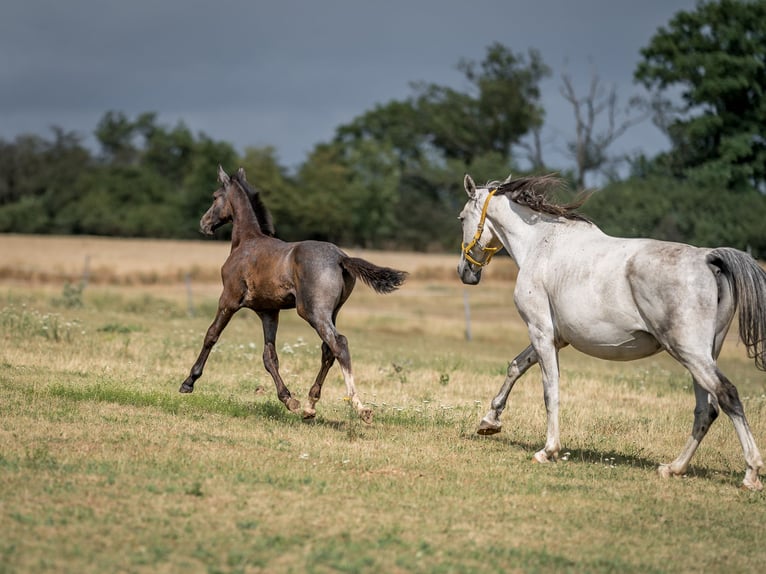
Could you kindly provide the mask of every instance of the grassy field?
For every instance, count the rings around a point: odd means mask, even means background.
[[[358,389],[376,417],[369,427],[349,412],[338,367],[330,372],[315,421],[306,423],[284,410],[261,363],[262,341],[259,321],[251,312],[241,311],[224,333],[192,395],[177,393],[197,354],[220,292],[217,275],[229,247],[220,243],[0,236],[0,572],[739,572],[760,570],[766,562],[766,494],[739,490],[745,463],[730,421],[724,416],[713,426],[683,479],[661,480],[655,467],[676,457],[690,432],[694,402],[689,376],[665,355],[627,364],[598,361],[569,350],[562,352],[561,429],[565,456],[557,464],[535,465],[530,459],[544,443],[545,419],[538,368],[533,370],[514,388],[501,435],[481,438],[473,432],[503,380],[507,363],[526,343],[525,329],[512,306],[513,267],[505,257],[494,260],[480,286],[465,289],[453,274],[458,257],[364,252],[353,254],[412,272],[411,279],[396,293],[380,297],[360,283],[339,317],[339,328],[349,339]],[[303,400],[319,366],[319,338],[291,310],[282,314],[278,343],[282,373],[293,394]],[[766,376],[747,359],[743,348],[731,334],[719,363],[740,391],[757,442],[766,451]],[[464,297],[470,301],[472,341],[465,341]],[[81,293],[77,286],[85,270],[89,284]]]

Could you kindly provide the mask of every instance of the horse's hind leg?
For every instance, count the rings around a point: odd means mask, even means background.
[[[312,418],[316,415],[315,405],[320,400],[322,386],[329,371],[335,361],[335,357],[328,344],[323,342],[321,347],[322,351],[321,366],[314,383],[311,388],[308,395],[309,406],[304,407],[303,413],[303,417],[307,419]]]
[[[257,312],[258,315],[262,322],[264,337],[264,343],[263,360],[265,368],[274,381],[279,399],[285,405],[287,409],[296,414],[300,413],[300,402],[291,396],[279,373],[279,362],[275,346],[276,334],[278,327],[279,311],[272,311],[268,312]]]
[[[207,331],[204,339],[202,348],[190,372],[190,374],[180,387],[178,392],[185,393],[189,393],[193,392],[195,381],[202,375],[205,364],[212,349],[218,340],[221,333],[228,324],[236,309],[232,309],[220,302],[215,318]]]
[[[658,472],[664,479],[674,475],[679,476],[685,474],[691,459],[712,424],[718,416],[719,410],[716,399],[699,385],[695,378],[693,384],[696,402],[695,406],[692,433],[682,451],[672,463],[660,465]]]
[[[362,403],[357,394],[351,365],[350,354],[346,337],[337,332],[334,323],[328,319],[317,319],[315,317],[306,319],[317,332],[324,343],[338,362],[343,375],[347,390],[347,399],[363,421],[369,424],[373,418],[373,412]]]
[[[499,392],[491,402],[491,408],[481,421],[476,433],[482,435],[490,435],[495,434],[501,431],[502,425],[499,419],[505,407],[510,393],[517,380],[532,366],[538,362],[538,356],[531,345],[526,348],[509,364],[505,380]]]
[[[743,483],[743,487],[750,490],[762,490],[763,486],[759,478],[759,471],[764,464],[745,416],[743,407],[736,388],[720,370],[711,362],[700,361],[696,362],[683,363],[689,370],[701,389],[710,394],[713,400],[730,418],[741,443],[747,468]],[[686,469],[684,462],[685,454],[690,458],[708,428],[699,428],[699,439],[695,441],[694,432],[681,455],[672,463],[666,467],[660,467],[659,471],[662,476],[667,476],[671,474],[682,474]],[[702,415],[700,427],[707,419]],[[697,417],[695,409],[695,431],[697,424]]]

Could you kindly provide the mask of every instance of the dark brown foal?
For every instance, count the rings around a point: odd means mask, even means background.
[[[322,384],[336,359],[339,364],[346,384],[348,400],[366,423],[372,422],[372,411],[363,405],[356,392],[347,339],[337,331],[335,323],[338,312],[350,295],[358,277],[378,293],[390,293],[399,287],[407,277],[405,272],[378,266],[359,258],[350,257],[332,243],[315,241],[285,242],[274,237],[270,217],[257,192],[249,186],[242,168],[230,178],[219,166],[220,187],[214,194],[214,202],[199,222],[202,232],[210,235],[219,227],[229,222],[233,223],[231,251],[221,270],[223,286],[216,315],[205,336],[201,351],[188,376],[179,389],[183,394],[192,392],[196,380],[201,376],[209,353],[233,315],[242,308],[253,309],[262,321],[264,340],[263,362],[267,371],[273,378],[279,398],[290,411],[311,419],[316,413],[315,406],[321,395]],[[280,310],[295,308],[298,314],[315,329],[322,341],[321,367],[308,395],[308,405],[301,410],[300,402],[293,397],[279,374],[279,362],[275,345]]]

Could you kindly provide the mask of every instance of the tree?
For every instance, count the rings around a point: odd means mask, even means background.
[[[388,145],[396,154],[402,167],[419,162],[423,156],[427,131],[422,124],[422,115],[411,98],[405,101],[392,101],[382,105],[377,105],[371,110],[355,118],[348,124],[342,125],[336,128],[334,141],[339,144],[352,147],[362,142],[369,141],[375,142],[380,145]]]
[[[101,146],[104,159],[107,163],[129,165],[137,161],[138,151],[134,141],[137,134],[137,123],[130,121],[123,112],[109,111],[102,117],[97,126],[94,133]]]
[[[419,164],[424,161],[455,159],[469,165],[474,157],[494,152],[510,159],[513,146],[517,145],[526,134],[542,125],[544,113],[540,100],[539,82],[551,72],[537,51],[531,49],[527,56],[514,53],[500,43],[488,46],[484,59],[480,62],[461,60],[457,66],[468,82],[468,90],[464,92],[448,86],[421,82],[412,84],[414,95],[404,101],[395,101],[375,108],[336,130],[336,142],[349,144],[366,139],[388,144],[397,153],[403,166]]]
[[[631,99],[622,117],[618,108],[618,95],[615,87],[605,88],[596,74],[592,74],[587,96],[577,96],[571,76],[563,73],[560,91],[565,100],[571,104],[575,118],[575,138],[567,143],[568,152],[574,158],[576,167],[576,185],[579,190],[585,188],[587,174],[608,169],[612,161],[607,152],[608,148],[630,128],[647,118],[645,114],[631,115],[638,105],[637,99]],[[602,115],[606,115],[606,125],[602,130],[598,130],[598,121]]]
[[[290,205],[290,224],[287,228],[277,221],[279,233],[283,237],[289,239],[310,239],[323,240],[347,245],[353,237],[353,220],[356,200],[350,183],[352,179],[351,171],[344,159],[344,149],[335,143],[317,145],[299,169],[296,178],[296,185],[287,189],[284,198]]]
[[[199,220],[209,207],[212,202],[212,195],[216,188],[217,182],[216,176],[218,165],[229,166],[238,165],[237,154],[231,144],[214,140],[201,133],[193,145],[193,152],[181,182],[176,181],[173,189],[178,203],[182,224],[177,233],[182,237],[199,237]]]
[[[434,84],[416,84],[416,107],[424,118],[422,127],[430,137],[430,142],[449,159],[458,159],[469,164],[474,157],[493,152],[510,158],[513,146],[518,144],[523,136],[543,123],[544,111],[540,103],[539,81],[551,73],[536,50],[529,50],[528,58],[521,54],[515,54],[499,42],[488,46],[485,58],[480,62],[462,60],[457,66],[469,83],[469,92],[461,92],[451,88]]]
[[[692,181],[680,181],[676,178],[654,174],[644,177],[634,177],[627,180],[613,183],[593,194],[583,207],[583,211],[608,233],[616,236],[645,237],[690,243],[695,245],[712,247],[726,245],[752,251],[755,257],[766,257],[766,237],[763,233],[763,222],[766,218],[766,196],[752,189],[733,194],[727,201],[722,201],[720,190],[712,184],[704,188]]]
[[[641,53],[643,58],[633,75],[646,87],[655,90],[663,114],[658,116],[663,122],[673,147],[663,160],[675,176],[689,177],[702,182],[714,182],[725,189],[736,190],[755,188],[766,193],[766,138],[763,131],[766,124],[766,0],[721,0],[713,2],[700,2],[694,11],[676,13],[667,27],[661,27]],[[669,90],[680,91],[682,105],[676,109],[668,107],[666,94]]]
[[[329,162],[322,170],[340,169],[335,175],[343,174],[343,194],[348,194],[345,209],[355,211],[354,220],[350,223],[356,234],[347,240],[364,245],[388,245],[394,241],[409,248],[429,250],[439,246],[454,244],[456,213],[463,201],[462,180],[465,172],[475,166],[497,166],[504,177],[513,163],[513,153],[526,135],[542,126],[544,113],[540,100],[539,81],[550,73],[537,51],[531,50],[526,55],[514,53],[498,42],[488,47],[484,58],[479,62],[463,60],[456,65],[467,81],[467,89],[462,90],[432,83],[414,83],[412,97],[379,105],[350,122],[337,128],[334,143],[337,148],[334,157],[322,156]],[[299,175],[301,188],[306,185],[306,178]],[[312,156],[307,163],[314,163],[317,158]],[[497,172],[485,177],[498,178]]]

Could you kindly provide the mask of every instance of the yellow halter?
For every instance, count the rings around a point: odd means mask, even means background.
[[[481,246],[478,242],[483,232],[487,212],[490,200],[499,189],[493,188],[489,193],[484,203],[482,210],[480,219],[477,230],[472,239],[468,244],[462,243],[462,249],[465,259],[475,266],[482,267],[488,265],[493,255],[497,252],[502,249],[502,246],[498,247],[487,247]],[[469,252],[477,245],[482,252],[487,254],[486,259],[482,262],[475,259]]]

